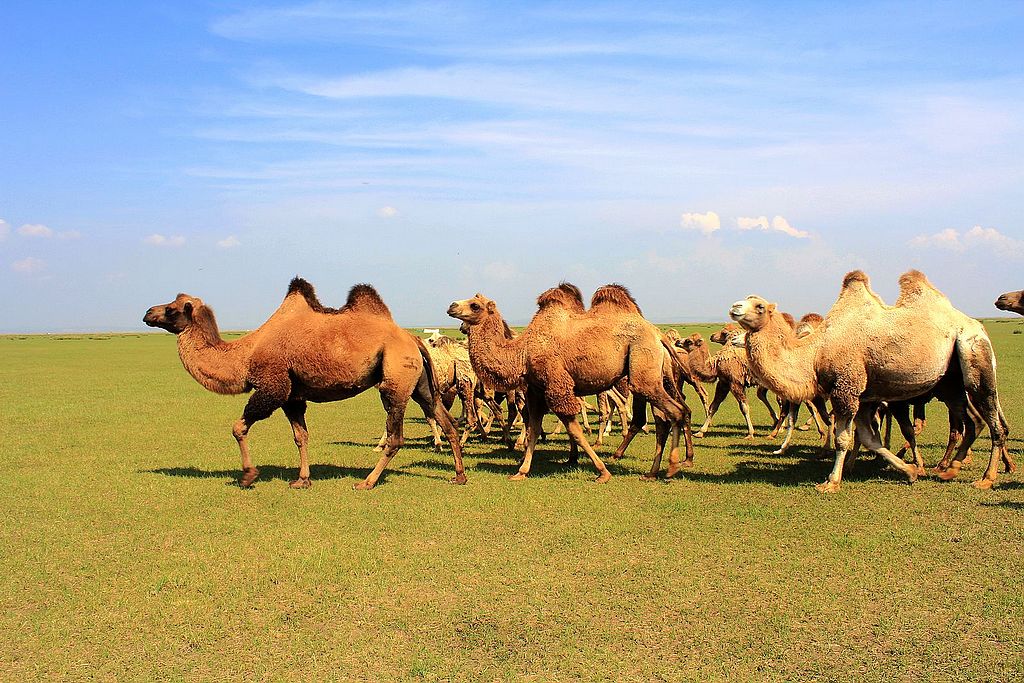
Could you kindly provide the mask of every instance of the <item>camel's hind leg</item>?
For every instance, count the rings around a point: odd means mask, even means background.
[[[423,374],[411,398],[423,409],[425,415],[429,415],[445,437],[452,449],[455,469],[455,477],[451,479],[449,483],[456,484],[465,484],[467,480],[464,470],[462,451],[462,446],[457,429],[449,412],[441,402],[434,399],[428,377]]]
[[[758,386],[755,393],[758,400],[764,404],[769,412],[771,420],[774,425],[776,423],[782,418],[781,405],[779,414],[777,415],[773,407],[767,397],[768,389],[762,386]]]
[[[737,402],[741,412],[745,419],[748,431],[747,435],[744,439],[749,440],[753,440],[755,435],[751,419],[749,406],[747,401],[745,389],[741,384],[733,384],[728,388]]]
[[[647,405],[646,398],[635,392],[632,392],[632,415],[629,422],[628,428],[621,443],[612,457],[615,461],[621,459],[624,455],[627,448],[636,435],[642,431],[646,425]]]
[[[270,416],[275,410],[283,405],[286,399],[278,397],[274,394],[286,396],[290,390],[290,386],[282,392],[271,393],[258,388],[250,397],[243,411],[242,417],[234,423],[232,433],[239,446],[242,465],[242,475],[239,481],[239,486],[243,488],[250,488],[258,476],[259,470],[253,466],[247,440],[248,432],[253,424]]]
[[[847,453],[854,441],[854,420],[853,411],[846,407],[837,404],[834,398],[833,403],[835,411],[835,459],[833,467],[825,483],[816,485],[817,490],[824,493],[834,493],[840,489],[845,461]]]
[[[787,429],[785,439],[778,449],[772,452],[773,455],[781,455],[785,453],[789,446],[801,403],[798,401],[793,401],[785,404],[788,409],[784,417],[785,422]]]
[[[300,462],[298,478],[288,484],[292,488],[300,489],[311,488],[311,484],[307,450],[308,432],[304,417],[307,405],[305,401],[299,400],[291,400],[284,404],[283,410],[292,427],[295,444],[299,450]]]
[[[877,425],[873,420],[874,406],[862,407],[856,418],[856,432],[859,440],[864,447],[883,457],[894,467],[902,472],[907,476],[910,483],[914,483],[918,477],[918,470],[916,466],[907,464],[885,447]],[[912,426],[908,429],[912,432]]]
[[[380,390],[380,396],[382,404],[387,414],[386,421],[386,440],[382,454],[374,468],[367,476],[365,480],[354,485],[355,490],[368,490],[373,488],[376,484],[384,470],[404,443],[404,434],[403,429],[404,415],[409,396],[398,394],[394,388],[381,385]]]
[[[565,427],[567,432],[577,446],[585,452],[591,460],[598,473],[598,477],[594,480],[598,483],[605,483],[611,478],[611,474],[600,458],[590,445],[577,418],[576,414],[567,415],[563,414],[558,416],[560,420]]]
[[[989,428],[992,444],[989,462],[983,477],[974,483],[975,487],[981,489],[991,489],[997,477],[999,465],[1006,454],[1006,438],[1008,430],[999,401],[996,383],[996,372],[994,352],[987,337],[977,336],[970,339],[957,339],[956,346],[960,359],[965,387],[970,401]]]

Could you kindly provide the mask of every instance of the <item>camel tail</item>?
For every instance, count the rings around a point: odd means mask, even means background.
[[[423,370],[427,377],[431,392],[432,400],[436,403],[440,394],[440,389],[433,361],[431,356],[426,346],[418,336],[412,335],[416,342],[421,356],[423,360]]]

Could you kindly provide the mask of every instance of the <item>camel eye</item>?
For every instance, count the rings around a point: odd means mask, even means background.
[[[763,313],[765,309],[763,305],[759,304],[758,304],[756,308],[757,311],[761,313]]]
[[[470,306],[471,310],[477,311],[481,309],[480,305],[474,302]]]

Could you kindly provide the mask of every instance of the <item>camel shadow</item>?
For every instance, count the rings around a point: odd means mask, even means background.
[[[684,476],[688,480],[707,483],[734,484],[763,483],[778,487],[798,487],[822,481],[827,477],[831,468],[821,460],[801,459],[794,463],[777,461],[747,460],[738,462],[732,471],[718,474],[687,470]],[[870,460],[858,463],[853,471],[844,473],[844,479],[850,481],[859,481],[871,479],[884,479],[896,481],[906,481],[899,472]]]
[[[140,474],[157,474],[170,477],[178,477],[202,479],[226,479],[224,486],[237,486],[241,475],[241,470],[206,470],[192,466],[187,467],[172,467],[138,470]],[[322,464],[310,465],[310,476],[312,480],[352,479],[363,480],[370,471],[371,467],[350,467]],[[273,465],[258,466],[260,473],[257,482],[265,481],[293,481],[298,475],[298,468]],[[384,471],[377,483],[377,486],[385,484],[390,476],[425,476],[397,469]]]
[[[1014,501],[1002,501],[998,502],[982,502],[981,505],[985,507],[1001,507],[1024,512],[1024,502]]]

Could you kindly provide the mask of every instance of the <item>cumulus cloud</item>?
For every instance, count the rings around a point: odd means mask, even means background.
[[[232,248],[237,247],[241,245],[241,242],[233,235],[231,235],[217,242],[217,246],[221,248]]]
[[[40,224],[24,224],[18,229],[18,233],[23,236],[48,238],[54,236],[54,231],[46,225]]]
[[[703,214],[699,213],[683,213],[681,217],[681,227],[684,229],[698,231],[705,235],[710,235],[721,228],[721,224],[720,219],[718,214],[712,211],[709,211]]]
[[[389,206],[384,206],[378,210],[378,216],[385,218],[391,218],[397,216],[399,212],[395,207]]]
[[[33,257],[26,257],[26,258],[16,261],[11,266],[14,271],[27,274],[32,274],[40,271],[45,267],[45,262],[40,259]]]
[[[765,215],[757,217],[740,217],[736,218],[737,226],[740,230],[757,230],[778,232],[799,239],[810,238],[810,233],[806,231],[796,229],[784,217],[777,215],[770,221]]]
[[[179,235],[168,237],[157,233],[153,233],[142,240],[147,244],[160,247],[179,247],[185,244],[185,238]]]
[[[987,228],[977,225],[962,233],[954,228],[946,228],[936,233],[916,236],[910,242],[911,246],[919,248],[932,248],[956,252],[962,252],[972,249],[987,247],[1007,256],[1024,256],[1024,242],[1010,237],[1001,233],[995,228]]]

